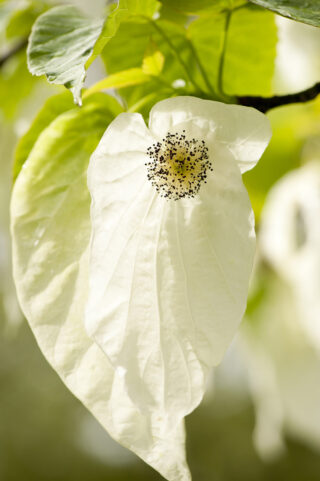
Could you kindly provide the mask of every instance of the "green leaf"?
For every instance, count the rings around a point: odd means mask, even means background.
[[[305,23],[315,26],[320,27],[320,4],[319,0],[250,0],[251,2],[273,11],[276,13],[294,20]]]
[[[272,84],[274,69],[274,63],[276,52],[277,32],[273,13],[252,6],[248,6],[224,13],[201,16],[190,24],[188,28],[188,35],[199,57],[201,63],[214,90],[229,95],[272,95]]]
[[[202,14],[210,12],[216,12],[218,13],[222,11],[232,9],[245,4],[247,0],[183,0],[161,0],[161,2],[164,6],[176,11],[185,13],[190,14]]]
[[[152,18],[153,16],[158,10],[160,6],[158,0],[119,0],[117,4],[111,5],[110,12],[105,22],[100,35],[95,45],[92,56],[88,60],[87,66],[91,64],[94,59],[101,53],[109,41],[113,38],[122,22],[133,16],[140,16],[146,18]]]
[[[102,57],[106,66],[107,72],[111,74],[132,68],[140,68],[142,64],[143,58],[149,42],[152,36],[155,32],[151,24],[144,20],[134,19],[123,21],[114,37],[110,41],[102,53]]]
[[[108,72],[113,73],[131,68],[141,67],[147,50],[151,42],[157,45],[157,48],[164,58],[164,64],[161,73],[161,79],[167,83],[166,89],[173,90],[172,84],[178,80],[188,86],[189,93],[194,92],[194,87],[191,85],[189,75],[195,79],[195,81],[201,83],[202,80],[196,65],[186,34],[186,30],[182,27],[166,21],[155,21],[138,20],[136,18],[122,23],[117,33],[104,50],[102,56]],[[129,105],[138,101],[144,95],[151,93],[148,89],[152,88],[159,90],[159,86],[154,83],[152,86],[148,84],[132,91],[122,93],[125,97]],[[188,72],[183,67],[177,57],[177,53],[185,64],[187,68]],[[171,43],[171,47],[168,42],[168,38]]]
[[[145,52],[142,65],[142,69],[145,74],[149,75],[153,75],[157,76],[161,73],[164,65],[165,57],[158,48],[157,44],[151,39]]]
[[[270,12],[249,6],[237,10],[232,13],[226,43],[226,49],[222,82],[225,93],[229,94],[244,95],[261,95],[268,96],[273,94],[272,86],[275,64],[277,37],[277,30],[274,15]]]
[[[100,349],[92,343],[85,332],[82,319],[87,287],[87,253],[90,237],[90,197],[86,183],[86,172],[90,156],[108,125],[121,109],[115,99],[103,94],[93,96],[81,109],[77,108],[59,116],[39,137],[13,189],[11,208],[14,275],[20,303],[41,348],[45,356],[69,388],[96,416],[105,425],[110,426],[101,411],[105,412],[105,404],[110,396],[113,370]]]
[[[48,7],[45,2],[37,1],[39,2],[32,2],[28,4],[22,3],[21,6],[14,11],[9,20],[6,29],[6,35],[8,39],[19,37],[27,37],[30,33],[32,27],[37,17],[45,11]]]
[[[134,111],[138,110],[146,119],[153,104],[160,100],[173,95],[174,91],[172,84],[175,80],[180,79],[184,86],[187,82],[186,75],[167,43],[164,39],[154,27],[152,22],[136,18],[122,23],[117,33],[104,50],[102,56],[105,63],[107,72],[111,73],[132,68],[141,68],[145,54],[151,41],[153,41],[158,47],[165,59],[161,77],[165,83],[161,83],[154,79],[149,82],[132,87],[122,89],[121,94],[130,110]],[[168,28],[163,21],[161,25],[186,61],[187,50],[187,44],[183,29],[177,28],[174,24],[170,27],[172,31],[168,32]],[[190,70],[193,64],[189,62]]]
[[[81,91],[85,77],[85,65],[92,52],[97,39],[99,37],[102,27],[102,21],[99,19],[93,19],[85,17],[78,9],[72,6],[58,6],[39,16],[33,27],[28,46],[28,63],[29,69],[33,75],[46,75],[49,82],[64,85],[72,91],[76,103],[81,104]]]
[[[31,76],[27,68],[26,59],[26,55],[24,51],[22,51],[13,56],[7,61],[5,63],[0,70],[0,114],[2,113],[7,120],[13,118],[22,102],[26,99],[32,90],[37,80]]]
[[[105,78],[95,84],[84,93],[83,98],[87,97],[93,93],[98,92],[104,90],[115,88],[117,89],[141,84],[150,81],[151,77],[145,73],[141,68],[134,68],[122,71],[112,74]]]
[[[74,108],[71,95],[68,91],[49,98],[39,112],[33,121],[29,129],[20,140],[16,149],[13,167],[13,181],[14,183],[30,153],[37,139],[42,131],[59,115],[66,111]]]
[[[205,70],[209,81],[213,88],[217,91],[219,90],[219,63],[222,56],[224,44],[224,32],[226,21],[226,17],[225,13],[220,15],[213,15],[201,17],[191,23],[188,28],[188,35],[198,55],[199,59]]]

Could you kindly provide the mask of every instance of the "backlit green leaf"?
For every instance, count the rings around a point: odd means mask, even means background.
[[[16,54],[6,61],[0,70],[0,118],[2,113],[4,117],[8,119],[12,119],[16,113],[18,108],[21,104],[31,92],[36,82],[36,79],[32,77],[27,68],[25,50]]]
[[[70,92],[66,92],[50,97],[46,102],[34,120],[28,131],[25,134],[20,140],[16,149],[13,168],[13,182],[16,179],[24,163],[27,159],[31,151],[31,150],[40,134],[57,116],[66,111],[74,108]]]
[[[83,96],[85,98],[93,93],[98,92],[104,90],[115,88],[117,89],[141,84],[150,81],[150,76],[145,73],[141,68],[133,68],[127,70],[121,71],[110,75],[104,79],[98,82],[88,89]]]
[[[248,6],[231,11],[202,16],[192,22],[188,28],[188,35],[199,57],[200,62],[207,74],[209,82],[216,91],[230,95],[272,95],[272,85],[277,38],[277,32],[273,13],[252,6]]]
[[[163,69],[165,58],[164,56],[158,48],[155,42],[151,39],[148,45],[143,59],[142,68],[143,72],[148,75],[159,75]]]
[[[112,4],[110,10],[99,37],[95,45],[92,55],[87,62],[87,66],[91,64],[94,59],[100,54],[109,41],[113,38],[122,22],[133,16],[138,16],[148,18],[152,18],[159,8],[161,4],[156,0],[119,0],[117,4]]]
[[[237,10],[233,12],[230,18],[230,23],[226,41],[226,48],[222,82],[224,91],[228,94],[245,95],[262,95],[267,96],[272,95],[272,85],[275,63],[277,36],[277,30],[273,13],[249,6]]]
[[[246,0],[161,0],[162,4],[167,7],[175,11],[182,12],[189,14],[203,14],[209,12],[220,12],[226,10],[232,9],[236,7],[240,6],[246,3]]]

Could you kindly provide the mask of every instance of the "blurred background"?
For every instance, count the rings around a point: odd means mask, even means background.
[[[268,113],[273,129],[273,139],[258,166],[244,177],[256,215],[258,242],[255,270],[252,279],[247,311],[240,330],[221,365],[212,373],[204,403],[186,420],[188,458],[194,481],[263,481],[267,480],[316,481],[320,479],[320,176],[320,99],[308,103],[278,108]],[[25,52],[0,64],[0,481],[85,481],[158,480],[163,479],[133,454],[116,444],[66,388],[41,354],[30,330],[19,309],[11,276],[9,224],[9,207],[12,159],[17,139],[26,131],[31,120],[46,98],[59,90],[42,80],[32,78],[25,67]],[[278,43],[273,92],[279,94],[297,91],[311,86],[320,79],[320,31],[315,28],[277,17]],[[15,32],[7,28],[3,7],[0,11],[0,59],[11,42],[17,39]],[[97,14],[105,7],[104,0],[74,0],[75,4]],[[101,78],[102,66],[96,61],[88,76],[88,85]]]

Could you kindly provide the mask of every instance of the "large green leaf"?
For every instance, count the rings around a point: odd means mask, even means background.
[[[117,89],[137,85],[148,82],[151,78],[150,76],[143,72],[142,68],[133,68],[126,70],[122,71],[112,74],[105,78],[95,84],[85,92],[84,97],[86,97],[96,92],[103,90],[112,89],[116,88]]]
[[[281,15],[289,18],[295,20],[312,25],[316,26],[320,26],[320,4],[319,0],[250,0],[251,2],[271,10]]]
[[[274,70],[274,62],[276,53],[277,33],[273,14],[253,6],[244,7],[235,10],[202,16],[192,22],[188,28],[188,34],[211,84],[214,89],[229,95],[270,95],[272,91],[272,82]]]
[[[100,34],[103,22],[99,19],[94,19],[86,17],[74,6],[59,6],[51,9],[38,17],[33,27],[28,46],[28,65],[31,72],[35,75],[46,75],[49,82],[64,85],[72,91],[76,103],[81,104],[81,90],[85,77],[85,65],[91,54],[94,46]]]
[[[15,181],[24,163],[27,159],[31,151],[31,150],[40,134],[57,116],[66,111],[74,108],[70,92],[65,92],[51,97],[47,100],[34,120],[28,131],[25,134],[20,140],[16,149],[13,168],[13,181]]]
[[[0,117],[2,115],[8,119],[12,119],[16,113],[18,108],[31,92],[36,82],[36,80],[28,71],[26,63],[26,53],[23,51],[14,55],[9,59],[5,63],[0,70]]]
[[[38,16],[48,9],[46,2],[40,1],[30,1],[26,3],[22,2],[17,4],[17,8],[15,9],[8,22],[6,29],[6,34],[7,38],[23,37],[27,37],[30,33],[33,24]]]
[[[274,73],[277,39],[277,30],[273,13],[249,6],[237,10],[232,13],[230,20],[229,30],[227,34],[226,48],[222,81],[224,90],[227,94],[246,95],[262,95],[267,96],[272,95],[272,82]]]
[[[219,90],[219,63],[223,52],[226,18],[226,14],[222,14],[220,15],[212,15],[200,17],[191,23],[188,28],[188,35],[191,41],[206,72],[210,83],[215,90]]]
[[[174,94],[174,85],[185,86],[190,94],[195,93],[195,88],[190,79],[191,78],[204,89],[206,88],[198,69],[184,28],[167,21],[150,21],[136,18],[122,23],[117,33],[104,50],[103,57],[108,73],[113,73],[132,68],[140,68],[148,54],[150,42],[157,44],[157,51],[162,55],[164,62],[161,74],[158,79],[143,85],[125,90],[121,92],[128,103],[129,107],[151,94],[158,94],[157,98],[152,97],[154,102]],[[182,65],[181,61],[185,64],[186,68]]]
[[[113,38],[122,22],[133,16],[138,16],[148,18],[152,18],[159,8],[160,5],[158,0],[118,0],[118,4],[112,4],[110,10],[103,27],[100,35],[95,45],[92,56],[89,59],[87,65],[90,65],[95,58],[101,53],[109,41]]]
[[[209,12],[220,12],[224,10],[232,9],[246,3],[246,0],[161,0],[161,2],[164,6],[176,11],[185,13],[190,14],[201,14]]]

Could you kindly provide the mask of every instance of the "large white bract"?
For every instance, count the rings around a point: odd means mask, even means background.
[[[92,199],[91,215],[92,225],[88,300],[85,318],[86,331],[102,349],[123,382],[130,399],[145,417],[158,425],[158,437],[172,439],[172,433],[202,399],[209,369],[220,361],[233,336],[244,313],[255,246],[254,219],[249,199],[240,174],[254,166],[267,146],[271,134],[268,119],[254,109],[188,97],[178,97],[160,102],[151,109],[148,129],[140,114],[122,113],[111,123],[91,158],[88,173],[88,184]],[[188,479],[187,475],[171,480]]]
[[[185,459],[183,418],[199,404],[203,395],[209,368],[220,361],[244,313],[255,245],[254,220],[248,196],[240,174],[256,164],[271,136],[267,118],[254,109],[182,96],[160,102],[151,110],[149,130],[139,114],[122,113],[110,124],[90,161],[88,182],[93,201],[90,222],[89,211],[90,197],[85,185],[89,154],[99,127],[109,112],[95,107],[96,99],[81,109],[61,115],[40,135],[15,183],[11,205],[14,275],[20,303],[43,353],[71,391],[82,401],[114,439],[133,451],[170,481],[190,481],[190,475]]]

